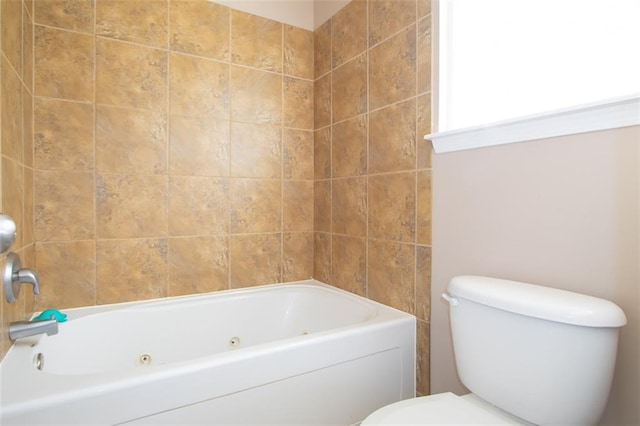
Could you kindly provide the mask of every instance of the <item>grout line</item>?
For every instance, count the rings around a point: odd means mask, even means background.
[[[333,124],[333,114],[334,107],[333,100],[333,79],[334,75],[333,64],[333,16],[328,20],[329,32],[329,102],[330,106],[329,111],[329,169],[329,252],[329,284],[333,285],[337,285],[334,281],[334,264],[333,241],[334,222],[333,205],[333,193],[334,189],[333,182]]]
[[[170,14],[171,4],[171,0],[167,0],[166,5],[166,16],[167,28],[166,35],[167,63],[165,79],[165,107],[164,111],[165,123],[165,152],[166,194],[165,210],[166,216],[166,236],[167,264],[165,288],[165,294],[169,297],[171,288],[171,267],[170,269],[171,250],[169,237],[170,233],[170,222],[171,188],[170,181],[171,173],[170,169],[171,159],[171,152],[170,148],[171,136],[171,88],[170,86],[171,82],[170,78],[171,62],[170,36],[171,32],[171,18]]]
[[[370,35],[369,30],[370,25],[369,18],[369,8],[370,2],[366,0],[366,36],[365,41],[367,46],[365,51],[366,55],[366,91],[367,95],[366,118],[366,155],[367,159],[366,164],[366,213],[366,230],[365,251],[364,294],[369,299],[369,248],[370,234],[369,230],[370,214],[370,193],[369,189],[370,169],[370,152],[369,148],[370,142],[370,54],[369,39]]]
[[[96,31],[97,27],[97,8],[94,6],[93,13],[93,98],[91,104],[93,111],[93,168],[90,172],[93,178],[93,208],[94,212],[93,225],[93,235],[94,263],[93,267],[94,277],[94,290],[93,299],[94,305],[98,305],[98,290],[99,288],[98,281],[98,201],[97,192],[98,194],[97,169],[97,116],[98,112],[97,103],[97,69],[98,65],[97,58],[97,51],[98,47]]]
[[[285,104],[285,95],[284,58],[284,48],[285,42],[284,37],[285,33],[284,28],[284,24],[281,24],[281,68],[283,73],[281,79],[281,98],[280,143],[280,159],[281,165],[280,176],[281,196],[280,217],[281,221],[280,226],[280,282],[284,281],[285,258],[284,253],[284,232],[285,226],[284,219],[285,197],[285,192],[284,153],[284,126]]]
[[[418,294],[418,248],[417,244],[418,240],[418,207],[419,203],[418,188],[418,166],[419,144],[418,140],[419,136],[418,101],[418,95],[419,69],[418,65],[419,45],[418,40],[419,36],[418,13],[418,2],[416,2],[415,16],[416,18],[414,26],[415,36],[414,54],[415,80],[414,84],[416,97],[414,103],[414,113],[415,121],[414,128],[415,132],[414,137],[414,208],[413,217],[414,227],[413,231],[414,253],[414,265],[413,306],[414,314],[418,315],[418,302],[417,298]]]
[[[232,186],[231,180],[228,181],[226,198],[227,206],[227,233],[226,238],[227,260],[227,288],[232,290],[232,283],[231,279],[232,273],[232,256],[231,252],[232,226],[232,209],[233,205],[232,200],[231,186]],[[231,95],[232,67],[228,66],[227,77],[228,85],[227,90],[229,94],[229,110],[228,135],[228,140],[227,147],[228,151],[227,168],[227,174],[230,176],[232,172],[232,141],[233,137],[232,132],[233,108],[233,98]],[[232,37],[233,33],[232,29],[233,23],[231,8],[227,8],[228,14],[228,19],[229,61],[233,61],[233,42]]]

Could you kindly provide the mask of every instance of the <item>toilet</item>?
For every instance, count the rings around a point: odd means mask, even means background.
[[[618,306],[607,300],[581,294],[536,285],[479,276],[459,276],[452,279],[443,298],[449,302],[453,347],[459,379],[472,392],[461,397],[449,392],[400,401],[377,410],[361,422],[362,426],[443,424],[488,425],[510,424],[514,425],[594,425],[598,423],[607,403],[615,365],[619,328],[627,323],[625,314]]]

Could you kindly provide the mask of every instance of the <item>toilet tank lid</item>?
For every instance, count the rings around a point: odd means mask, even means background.
[[[586,295],[558,289],[508,280],[477,276],[456,276],[450,282],[448,288],[450,295],[506,311],[537,318],[575,325],[591,327],[619,327],[626,324],[626,316],[620,307],[608,300]]]

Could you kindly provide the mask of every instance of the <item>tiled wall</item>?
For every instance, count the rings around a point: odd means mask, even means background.
[[[62,308],[201,292],[313,277],[412,313],[418,316],[418,392],[428,394],[430,247],[430,150],[420,136],[430,130],[430,2],[426,0],[355,0],[314,33],[230,9],[204,0],[37,0],[2,0],[2,208],[16,218],[22,231],[17,247],[26,266],[37,265],[43,292],[34,303],[30,296],[13,305],[2,303],[2,355],[7,351],[6,324],[37,310],[52,306]]]
[[[17,238],[11,250],[19,254],[23,267],[35,267],[33,221],[33,146],[32,119],[33,81],[32,28],[33,6],[32,1],[14,0],[1,0],[0,5],[0,76],[1,120],[0,124],[1,144],[1,183],[0,210],[13,218],[18,228]],[[0,322],[1,326],[0,343],[0,360],[11,344],[6,336],[9,322],[23,319],[33,311],[33,294],[30,287],[23,287],[17,301],[11,305],[6,302],[4,294],[0,295]],[[4,266],[5,254],[0,259],[0,264]]]
[[[35,233],[37,266],[42,279],[42,296],[37,299],[36,308],[82,306],[210,291],[309,278],[313,272],[313,33],[203,0],[139,1],[105,0],[37,1],[35,5],[34,47],[35,53]]]
[[[316,278],[416,315],[418,319],[418,394],[428,394],[431,240],[430,206],[431,182],[430,145],[421,138],[430,131],[431,29],[430,0],[354,0],[314,32],[315,56],[315,158],[315,221],[314,231],[315,259],[314,274]]]

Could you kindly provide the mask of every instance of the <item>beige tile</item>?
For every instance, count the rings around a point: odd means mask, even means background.
[[[312,131],[299,130],[293,129],[284,129],[283,134],[283,178],[288,179],[299,179],[314,180],[314,141],[313,139],[314,135]]]
[[[202,117],[212,117],[220,119],[229,119],[230,108],[229,89],[229,65],[208,59],[176,54],[170,54],[170,109],[172,114]]]
[[[416,194],[415,190],[416,176],[414,172],[399,173],[369,176],[369,235],[373,238],[377,238],[414,243],[416,230]]]
[[[431,162],[432,146],[431,141],[424,140],[423,136],[431,133],[431,119],[432,115],[431,110],[431,94],[426,94],[418,97],[416,101],[417,115],[417,165],[418,169],[431,168]]]
[[[4,54],[11,64],[13,68],[19,76],[22,76],[22,57],[23,52],[22,33],[23,26],[22,13],[23,9],[21,0],[4,0],[0,9],[0,33],[1,41],[0,45]]]
[[[369,110],[374,110],[393,103],[415,96],[416,92],[416,27],[412,26],[371,49],[369,53]]]
[[[283,98],[283,124],[287,127],[310,130],[313,130],[314,124],[314,85],[312,81],[288,77],[284,77]]]
[[[52,307],[60,309],[96,305],[96,252],[95,241],[76,241],[45,243],[36,243],[37,270],[40,277],[41,294],[36,299],[36,309],[41,310]]]
[[[139,43],[164,48],[168,47],[168,0],[147,0],[141,1],[119,0],[97,0],[96,7],[96,35]]]
[[[283,24],[279,22],[240,11],[231,10],[231,42],[232,62],[274,72],[282,72],[283,54],[282,40],[283,36]]]
[[[369,169],[371,173],[391,172],[415,169],[416,165],[416,101],[412,99],[402,103],[393,105],[371,113],[369,120],[370,129],[369,146]]]
[[[372,46],[391,36],[407,26],[415,22],[416,18],[416,0],[369,0],[369,45]]]
[[[416,338],[417,346],[416,373],[416,390],[418,395],[422,396],[426,396],[430,394],[430,324],[427,322],[419,320],[417,323],[417,334]]]
[[[430,0],[417,0],[417,18],[419,19],[431,14],[432,10],[432,1]]]
[[[431,172],[427,170],[418,172],[417,181],[417,233],[416,237],[418,244],[431,245],[431,197]]]
[[[332,238],[332,267],[331,284],[340,288],[362,296],[366,296],[366,268],[367,246],[366,239],[334,235]]]
[[[24,176],[24,167],[16,161],[3,156],[0,161],[2,165],[1,176],[3,184],[2,187],[1,199],[2,213],[11,216],[15,223],[17,231],[13,246],[15,250],[23,247],[23,236],[21,231],[24,227],[24,216],[23,207],[25,187]]]
[[[33,93],[34,50],[33,35],[34,28],[33,26],[33,22],[25,7],[23,14],[22,27],[23,34],[22,41],[22,77],[24,84],[30,93]],[[26,5],[29,2],[25,2]],[[3,49],[3,51],[7,51]]]
[[[331,70],[331,62],[332,58],[331,45],[331,19],[328,20],[314,31],[314,75],[316,79],[322,76]]]
[[[332,17],[332,63],[334,68],[342,64],[363,52],[367,49],[367,0],[354,0],[349,3]]]
[[[209,177],[174,176],[169,179],[169,236],[196,236],[228,234],[229,230],[230,205],[229,198],[229,180]]]
[[[350,236],[365,237],[367,234],[367,179],[364,177],[334,179],[332,182],[332,200],[331,204],[332,224],[332,232]]]
[[[314,183],[314,231],[319,232],[331,232],[331,222],[332,218],[331,209],[331,187],[332,183],[328,180],[322,181],[316,180]]]
[[[94,59],[94,37],[89,35],[70,32],[36,25],[34,29],[34,45],[35,62],[34,87],[35,95],[79,101],[94,101],[94,70],[95,66]]]
[[[167,239],[157,239],[98,240],[96,248],[97,304],[104,304],[149,299],[167,296],[168,256],[168,246]]]
[[[97,107],[96,122],[96,168],[99,173],[134,173],[165,174],[167,170],[167,119],[164,113],[100,105]]]
[[[284,47],[283,70],[284,74],[301,78],[310,79],[314,79],[314,36],[313,32],[289,25],[284,25]]]
[[[265,124],[231,123],[231,152],[230,175],[234,177],[265,178],[280,178],[282,174],[282,143],[281,126]]]
[[[417,92],[420,93],[431,92],[431,72],[432,68],[431,61],[432,41],[431,32],[431,19],[428,17],[418,22],[417,27]]]
[[[29,15],[32,17],[34,16],[34,4],[33,6],[34,0],[23,0],[23,2]]]
[[[282,120],[282,76],[269,72],[234,66],[231,69],[231,117],[233,121],[242,121],[256,123],[269,123],[280,124]]]
[[[166,51],[97,37],[96,70],[96,103],[106,104],[166,112],[167,56]]]
[[[229,289],[229,257],[228,236],[202,237],[170,238],[168,242],[168,296],[176,296],[224,290]]]
[[[186,117],[171,115],[170,120],[169,153],[169,170],[171,175],[214,176],[229,176],[230,136],[230,122],[216,119],[200,117]]]
[[[230,191],[231,205],[231,234],[248,233],[280,232],[282,219],[282,190],[280,180],[258,180],[236,179],[231,181]]]
[[[98,238],[126,238],[167,236],[167,177],[154,175],[112,174],[98,174],[96,178],[96,226]]]
[[[171,50],[207,57],[223,61],[230,61],[230,9],[225,6],[204,0],[170,0],[170,46]]]
[[[327,74],[315,81],[314,88],[314,129],[318,129],[326,126],[331,123],[332,104],[331,95],[331,84],[332,74]]]
[[[380,240],[369,240],[368,247],[368,297],[374,300],[414,315],[415,297],[415,246],[411,244],[405,244]]]
[[[283,231],[288,232],[312,232],[314,224],[314,185],[312,181],[290,181],[288,180],[283,182]]]
[[[35,190],[34,195],[35,205],[34,218],[35,222],[34,226],[36,241],[42,242],[49,241],[61,241],[90,239],[95,237],[94,176],[91,172],[45,171],[36,171],[34,184]]]
[[[34,228],[34,217],[35,213],[34,198],[34,169],[25,166],[23,170],[24,182],[23,222],[21,236],[22,241],[25,246],[35,243]]]
[[[367,116],[361,115],[334,125],[332,131],[331,161],[333,177],[339,177],[360,176],[367,173]]]
[[[314,173],[315,179],[326,179],[331,177],[331,143],[332,135],[331,128],[327,127],[325,129],[314,131]]]
[[[431,270],[432,262],[431,247],[425,246],[416,246],[416,305],[415,314],[417,318],[426,321],[430,321],[431,305]]]
[[[333,71],[332,76],[332,122],[335,123],[355,116],[367,112],[367,54],[362,54]]]
[[[314,232],[314,263],[313,276],[315,279],[327,284],[331,283],[331,234],[316,232]]]
[[[0,102],[2,132],[1,130],[2,155],[6,156],[20,162],[23,160],[23,121],[22,86],[18,76],[11,67],[6,59],[2,56],[0,65],[2,77],[0,85],[2,96]]]
[[[23,107],[22,111],[23,139],[23,162],[25,166],[33,168],[34,164],[34,98],[28,90],[23,87],[22,93]]]
[[[282,245],[281,234],[260,234],[256,235],[232,235],[230,238],[230,280],[231,288],[237,288],[281,282],[281,271],[282,267],[281,246]]]
[[[94,22],[95,0],[35,0],[34,5],[35,23],[62,28],[69,30],[93,34],[94,30]]]
[[[296,281],[309,279],[313,276],[314,258],[313,237],[313,233],[308,232],[302,233],[287,233],[283,234],[283,261],[282,282]]]
[[[35,164],[38,169],[43,170],[90,171],[94,170],[94,109],[92,104],[65,101],[43,98],[35,98],[35,108],[34,112],[35,126]]]

